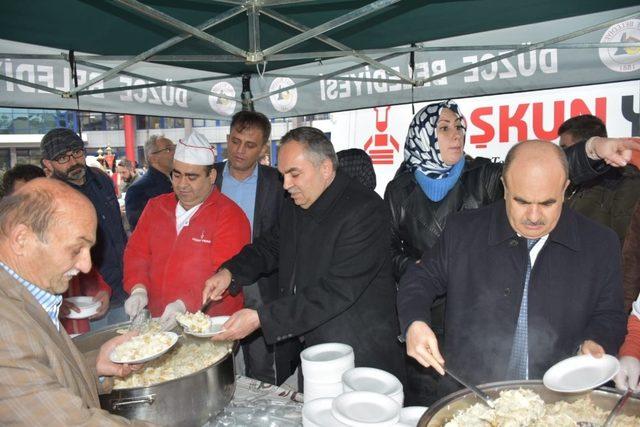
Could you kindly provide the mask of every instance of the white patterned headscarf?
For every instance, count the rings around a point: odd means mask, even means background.
[[[447,108],[453,111],[461,120],[462,125],[466,130],[466,122],[463,115],[460,112],[457,104],[452,99],[438,103],[429,104],[425,107],[415,114],[409,127],[404,149],[405,165],[412,172],[418,169],[427,176],[434,179],[441,179],[447,177],[452,166],[445,164],[442,159],[438,142],[436,129],[438,120],[443,109]]]

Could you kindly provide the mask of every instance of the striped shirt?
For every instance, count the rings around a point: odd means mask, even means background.
[[[58,330],[60,330],[60,324],[58,316],[61,304],[63,299],[61,295],[56,295],[48,292],[33,284],[20,276],[13,270],[4,263],[0,262],[0,266],[17,281],[23,285],[34,297],[42,307],[48,315]]]

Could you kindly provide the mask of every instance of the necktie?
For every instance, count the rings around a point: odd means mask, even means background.
[[[539,239],[527,239],[527,249],[528,247],[526,274],[525,273],[523,293],[514,339],[508,370],[509,375],[509,379],[528,379],[528,293],[529,281],[532,267],[529,253]]]

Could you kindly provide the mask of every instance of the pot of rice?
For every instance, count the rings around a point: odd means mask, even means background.
[[[229,342],[214,342],[209,339],[198,338],[182,335],[175,346],[164,355],[145,364],[144,368],[121,380],[117,380],[111,393],[99,396],[101,407],[112,413],[131,419],[143,420],[166,426],[201,426],[222,410],[232,399],[235,389],[235,375],[233,361],[233,351],[237,343]],[[129,321],[75,337],[73,341],[83,354],[98,349],[104,342],[128,329]],[[155,322],[151,322],[149,329],[153,330]]]
[[[622,393],[614,389],[603,387],[585,393],[559,393],[547,389],[540,380],[498,382],[478,386],[496,402],[495,410],[487,407],[470,391],[465,389],[449,395],[433,404],[420,420],[418,427],[484,427],[495,426],[570,427],[590,425],[601,427]],[[614,420],[612,427],[640,427],[640,399],[632,396],[626,403],[621,412]]]

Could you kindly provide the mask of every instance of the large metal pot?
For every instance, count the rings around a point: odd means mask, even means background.
[[[541,380],[531,380],[527,381],[510,381],[491,383],[479,386],[479,388],[486,392],[493,398],[499,397],[499,393],[504,390],[524,388],[534,391],[547,403],[554,403],[560,401],[573,402],[588,395],[595,405],[607,411],[612,410],[622,393],[614,389],[605,387],[582,393],[560,393],[549,390],[543,384]],[[449,395],[441,399],[432,405],[420,419],[418,427],[438,427],[442,426],[460,411],[466,409],[481,401],[470,391],[465,389]],[[632,397],[628,400],[621,413],[627,415],[639,416],[640,412],[640,399]]]
[[[100,396],[101,407],[112,413],[131,419],[145,420],[161,425],[182,427],[183,426],[201,426],[218,413],[222,411],[232,398],[235,391],[235,377],[232,351],[225,358],[207,368],[187,376],[148,387],[114,390],[109,394]],[[74,341],[81,352],[85,353],[97,349],[107,340],[117,335],[117,329],[128,328],[129,322],[113,325],[104,329],[75,337]],[[198,339],[189,337],[181,336],[179,342]]]

